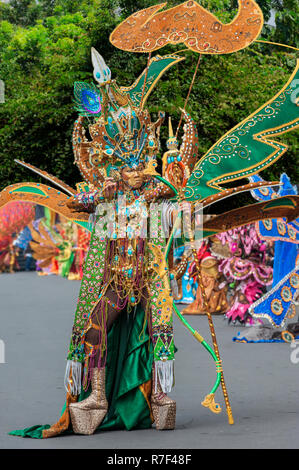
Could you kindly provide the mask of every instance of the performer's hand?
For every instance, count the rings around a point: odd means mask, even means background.
[[[73,210],[78,210],[79,206],[78,202],[73,200],[70,200],[66,202],[67,207]]]
[[[86,212],[88,213],[93,212],[93,208],[92,210],[91,207],[87,207],[83,204],[75,200],[70,200],[66,202],[67,207],[73,211],[78,212]]]
[[[112,198],[117,190],[117,184],[112,178],[108,178],[104,180],[103,191],[104,196],[108,199],[112,199]]]

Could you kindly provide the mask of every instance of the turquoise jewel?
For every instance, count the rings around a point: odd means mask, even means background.
[[[132,302],[130,303],[135,303],[135,299],[136,300],[134,296],[132,296],[130,300]]]

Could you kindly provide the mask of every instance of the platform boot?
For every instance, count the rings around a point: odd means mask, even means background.
[[[80,402],[70,404],[69,408],[70,410],[71,420],[74,433],[79,434],[89,435],[93,434],[98,427],[102,422],[108,410],[108,404],[105,392],[105,376],[106,368],[92,368],[91,384],[92,390],[88,398]]]

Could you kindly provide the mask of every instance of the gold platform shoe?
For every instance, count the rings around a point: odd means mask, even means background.
[[[152,384],[151,407],[154,420],[157,430],[171,430],[175,429],[176,415],[176,402],[170,398],[163,392],[158,377],[157,380],[157,388],[155,385],[155,374],[153,370],[152,379]]]
[[[93,434],[104,418],[108,409],[108,404],[105,393],[105,368],[94,368],[92,371],[91,385],[92,389],[90,396],[81,402],[73,403],[69,405],[71,420],[74,433],[79,434],[89,435]]]

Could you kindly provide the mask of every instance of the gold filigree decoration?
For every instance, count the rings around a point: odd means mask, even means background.
[[[236,17],[228,24],[221,23],[218,18],[195,1],[190,0],[166,10],[160,11],[168,3],[162,3],[136,12],[116,27],[110,36],[110,42],[119,49],[134,52],[151,52],[159,49],[169,44],[182,44],[195,52],[205,54],[223,54],[232,53],[247,47],[259,36],[263,25],[263,15],[261,9],[254,0],[238,0],[239,11]]]
[[[219,404],[215,402],[214,394],[212,393],[208,395],[207,395],[202,403],[201,402],[202,406],[209,408],[212,412],[217,414],[221,412],[222,410]]]

